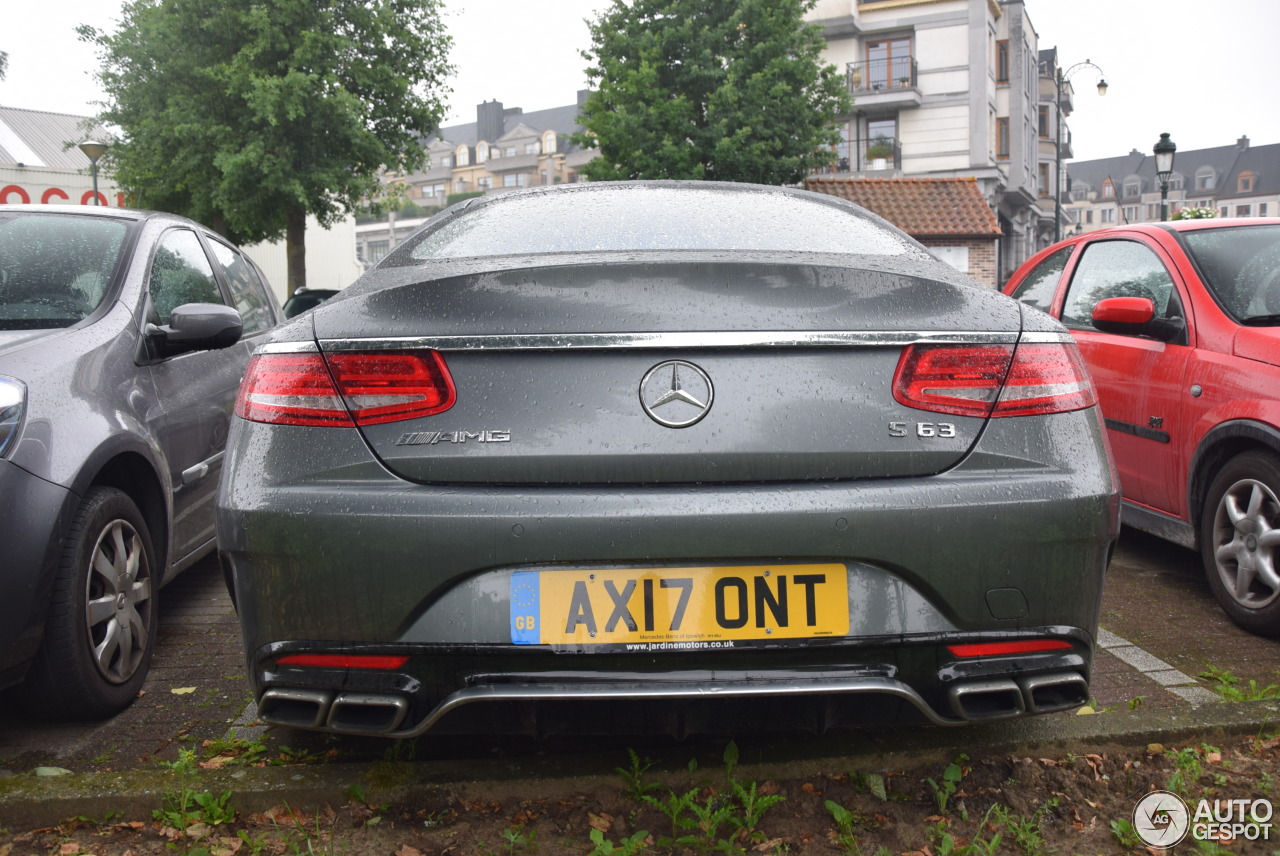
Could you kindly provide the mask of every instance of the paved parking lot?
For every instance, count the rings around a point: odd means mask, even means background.
[[[153,760],[174,758],[181,745],[221,737],[252,713],[237,624],[216,561],[208,560],[192,569],[163,591],[159,646],[143,696],[127,711],[106,723],[53,724],[33,721],[22,713],[12,692],[0,696],[0,775],[52,764],[78,771],[127,768]],[[1225,617],[1210,594],[1195,554],[1142,534],[1126,531],[1109,573],[1103,604],[1103,636],[1092,690],[1099,709],[1175,708],[1210,699],[1206,682],[1195,677],[1211,667],[1230,672],[1246,684],[1251,678],[1263,686],[1280,682],[1280,643],[1242,632]],[[337,747],[345,757],[376,757],[387,749],[386,741],[328,737],[278,729],[255,731],[270,743],[316,748]],[[479,742],[469,747],[454,741],[453,752],[497,752],[493,742]]]

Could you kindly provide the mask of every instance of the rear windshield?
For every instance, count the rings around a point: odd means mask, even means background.
[[[84,216],[15,212],[0,213],[0,330],[50,329],[72,326],[92,313],[105,298],[129,226],[123,221]]]
[[[1243,324],[1270,325],[1280,323],[1280,225],[1262,225],[1216,228],[1183,232],[1182,236],[1206,284],[1226,310]]]
[[[417,260],[570,252],[680,250],[809,252],[889,256],[914,255],[920,252],[908,239],[869,219],[832,204],[778,192],[656,187],[597,187],[514,196],[469,210],[418,237],[410,253]]]

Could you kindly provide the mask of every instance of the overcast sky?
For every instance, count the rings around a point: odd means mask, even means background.
[[[1087,59],[1103,69],[1110,87],[1106,97],[1096,96],[1097,73],[1086,67],[1073,74],[1076,112],[1070,119],[1077,160],[1122,155],[1135,148],[1147,153],[1164,131],[1184,150],[1231,144],[1245,134],[1256,144],[1280,143],[1280,66],[1274,58],[1280,35],[1280,0],[1042,0],[1025,0],[1042,48],[1058,47],[1064,68]],[[553,0],[543,3],[514,0],[446,0],[448,29],[456,39],[452,59],[457,68],[446,124],[475,121],[475,105],[491,98],[529,111],[571,104],[586,81],[581,51],[590,45],[585,19],[608,5],[608,0]],[[120,0],[0,0],[0,50],[9,52],[8,77],[0,83],[0,105],[86,115],[96,112],[92,103],[102,97],[92,75],[97,60],[91,47],[78,41],[73,29],[82,22],[110,30],[119,20]]]

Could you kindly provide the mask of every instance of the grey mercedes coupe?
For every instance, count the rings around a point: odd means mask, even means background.
[[[245,635],[250,678],[264,721],[302,728],[405,737],[432,731],[702,731],[754,726],[806,729],[917,718],[940,725],[1059,711],[1087,702],[1104,570],[1117,535],[1118,491],[1092,387],[1070,335],[1054,321],[956,273],[899,230],[852,204],[802,191],[738,184],[637,182],[558,186],[467,200],[437,215],[349,289],[276,331],[256,351],[240,390],[218,502],[218,544]]]

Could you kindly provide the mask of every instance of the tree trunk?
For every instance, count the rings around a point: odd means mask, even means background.
[[[286,214],[286,250],[287,272],[287,296],[292,296],[296,290],[306,286],[305,234],[306,220],[306,210],[300,207],[291,207]]]

